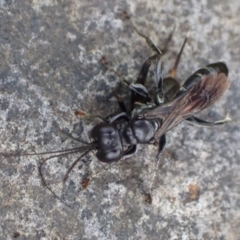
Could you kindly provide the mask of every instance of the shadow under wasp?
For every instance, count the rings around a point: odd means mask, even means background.
[[[158,48],[150,38],[140,32],[134,27],[135,31],[146,40],[147,44],[151,47],[155,54],[147,59],[142,66],[142,67],[135,83],[131,83],[124,78],[121,74],[110,68],[105,57],[102,58],[102,63],[111,71],[115,72],[123,83],[128,86],[131,92],[131,102],[130,106],[126,106],[121,98],[115,93],[121,112],[105,117],[101,117],[101,123],[94,126],[90,133],[91,142],[85,142],[79,139],[83,146],[64,150],[36,154],[56,154],[47,158],[40,163],[39,170],[40,176],[45,186],[55,197],[68,206],[52,189],[48,184],[43,175],[42,170],[44,164],[51,159],[64,156],[75,153],[81,153],[81,155],[75,160],[67,171],[63,179],[63,183],[65,183],[72,169],[91,151],[95,150],[97,159],[102,162],[110,164],[131,157],[136,153],[138,144],[151,144],[158,145],[157,160],[164,148],[166,143],[166,133],[184,120],[202,126],[207,126],[220,125],[229,121],[229,118],[214,122],[203,120],[194,115],[215,103],[220,98],[230,85],[227,65],[223,62],[218,62],[210,64],[196,71],[181,85],[176,79],[176,72],[184,48],[188,38],[186,38],[177,56],[175,63],[168,76],[163,76],[162,69],[161,56],[167,52],[168,44],[171,40],[173,32],[170,34],[162,51]],[[150,95],[149,91],[145,85],[149,69],[152,64],[154,64],[154,94]],[[90,178],[86,178],[82,183],[82,189],[86,188],[89,184]],[[148,203],[152,202],[151,189],[145,198]],[[80,111],[80,116],[85,114]],[[25,154],[28,155],[37,155],[35,154]]]

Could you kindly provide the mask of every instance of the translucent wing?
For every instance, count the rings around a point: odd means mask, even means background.
[[[178,124],[188,118],[192,116],[198,112],[208,107],[214,103],[220,98],[230,85],[230,82],[225,73],[212,73],[208,75],[203,75],[201,80],[186,91],[181,93],[173,100],[163,105],[154,108],[154,109],[143,112],[143,117],[147,119],[161,118],[163,120],[162,125],[155,135],[156,138],[158,138]]]

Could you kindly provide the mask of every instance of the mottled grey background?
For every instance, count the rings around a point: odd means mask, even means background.
[[[105,116],[119,110],[114,98],[107,99],[120,80],[99,63],[102,55],[129,80],[135,80],[142,63],[152,53],[142,38],[137,35],[121,14],[122,9],[128,11],[140,30],[150,35],[161,47],[172,29],[176,28],[169,52],[164,59],[165,74],[170,69],[185,37],[189,33],[189,39],[179,66],[178,78],[184,80],[196,69],[208,63],[223,60],[228,64],[230,71],[231,87],[214,107],[199,114],[203,118],[217,120],[229,113],[234,121],[226,125],[213,128],[199,128],[183,123],[168,133],[166,150],[162,156],[162,163],[157,170],[157,175],[154,181],[153,200],[152,205],[145,204],[145,195],[151,186],[156,150],[153,146],[140,147],[138,153],[131,159],[118,164],[96,176],[86,190],[81,189],[81,181],[86,174],[99,172],[105,166],[97,161],[93,154],[88,155],[82,164],[75,168],[62,193],[61,181],[67,169],[77,156],[73,156],[49,161],[44,169],[44,176],[55,192],[75,209],[70,209],[54,198],[41,182],[38,169],[42,156],[7,157],[0,154],[0,239],[151,239],[220,239],[237,240],[240,235],[240,156],[239,144],[240,134],[239,124],[240,114],[240,4],[239,0],[220,1],[174,0],[101,1],[55,0],[30,1],[18,0],[0,0],[0,136],[1,152],[15,151],[38,152],[69,148],[77,145],[73,141],[61,133],[57,127],[89,142],[88,133],[93,125],[97,123],[98,119],[82,119],[74,115],[75,110],[82,110],[91,114]],[[189,195],[190,187],[200,189],[199,200],[184,204],[184,200],[194,195]]]

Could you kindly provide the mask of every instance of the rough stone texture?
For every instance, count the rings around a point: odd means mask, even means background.
[[[240,159],[239,141],[240,97],[240,43],[240,4],[239,0],[219,1],[176,0],[100,1],[95,0],[85,1],[44,0],[40,1],[8,0],[0,0],[0,130],[1,152],[18,151],[39,152],[70,148],[77,144],[60,132],[56,125],[62,130],[89,142],[88,133],[98,119],[81,119],[73,114],[75,110],[82,110],[91,114],[105,116],[119,110],[115,100],[107,98],[119,81],[115,75],[106,71],[99,61],[103,55],[129,80],[135,80],[142,63],[152,53],[142,38],[137,35],[121,14],[121,10],[127,10],[141,31],[150,35],[161,47],[171,30],[177,26],[168,53],[164,58],[165,74],[170,69],[186,35],[190,36],[179,67],[178,78],[184,80],[196,69],[208,63],[222,60],[228,63],[232,85],[221,100],[210,109],[199,114],[202,118],[218,120],[229,113],[234,121],[224,126],[211,128],[199,128],[182,123],[167,134],[167,147],[153,183],[152,205],[145,204],[145,194],[149,191],[152,181],[152,174],[155,170],[154,159],[157,150],[151,146],[140,147],[138,153],[131,159],[118,164],[94,177],[86,190],[81,189],[81,181],[87,173],[94,174],[105,167],[97,161],[93,153],[84,158],[84,162],[74,169],[63,191],[61,182],[65,172],[78,155],[56,158],[46,163],[43,174],[55,192],[75,209],[70,209],[57,200],[42,184],[38,170],[39,163],[44,156],[17,156],[7,157],[0,154],[0,239],[128,239],[220,239],[237,240],[240,235]],[[191,198],[195,201],[184,203]]]

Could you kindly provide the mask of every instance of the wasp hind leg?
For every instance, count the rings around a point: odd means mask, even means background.
[[[152,102],[151,98],[148,91],[144,85],[145,85],[145,83],[149,68],[151,65],[152,60],[155,59],[155,56],[148,58],[144,63],[141,70],[135,83],[131,83],[127,80],[125,78],[123,75],[111,67],[109,65],[107,60],[105,56],[103,56],[101,60],[101,62],[107,69],[107,70],[112,72],[120,79],[123,84],[128,86],[131,90],[132,94],[131,101],[132,104],[131,109],[132,111],[135,107],[135,103],[138,102],[146,104],[148,102]],[[124,103],[117,93],[119,89],[120,86],[118,85],[113,92],[111,96],[112,98],[113,94],[116,98],[118,102],[120,108],[123,112],[127,112],[127,109]]]
[[[150,37],[142,33],[133,25],[133,27],[137,34],[145,39],[149,47],[155,52],[156,52],[157,57],[158,55],[162,55],[162,52],[153,41]]]
[[[172,31],[169,35],[165,42],[164,47],[162,50],[159,48],[157,46],[150,37],[142,33],[133,25],[134,30],[135,30],[138,35],[145,39],[149,47],[156,53],[156,57],[164,54],[168,51],[168,47],[170,42],[171,42],[173,34],[175,30],[175,26]]]
[[[143,65],[139,75],[136,81],[136,84],[140,84],[144,86],[147,76],[150,67],[153,61],[156,61],[155,76],[155,82],[157,90],[159,97],[157,98],[161,99],[158,101],[162,103],[163,96],[162,91],[162,85],[163,83],[162,72],[158,70],[160,70],[160,56],[167,52],[169,43],[171,41],[175,28],[173,30],[167,39],[165,43],[165,45],[163,51],[160,50],[150,37],[142,33],[133,25],[132,25],[134,29],[138,35],[145,39],[148,45],[155,53],[155,54],[147,59]],[[139,94],[138,91],[132,91],[132,110],[136,105],[136,103],[141,103],[145,104],[149,102],[149,100],[151,100],[148,95],[148,91],[144,89],[145,90],[145,94]],[[142,89],[141,93],[143,91],[143,87]]]
[[[210,121],[207,121],[194,116],[191,117],[186,119],[186,121],[192,124],[199,126],[212,127],[210,126],[222,125],[227,123],[232,120],[231,119],[228,115],[227,115],[225,119],[219,120],[214,122]]]
[[[170,72],[169,76],[165,78],[163,78],[162,71],[162,66],[159,60],[156,64],[155,71],[156,93],[155,98],[155,103],[158,105],[169,102],[170,101],[177,95],[181,88],[180,83],[176,80],[177,68],[179,64],[182,54],[183,51],[187,41],[186,37],[181,48],[178,54],[173,67]]]
[[[142,66],[142,67],[138,76],[136,82],[131,85],[132,86],[131,93],[131,108],[132,110],[142,104],[144,104],[152,102],[152,100],[148,91],[145,86],[146,81],[148,72],[151,65],[155,58],[155,56],[152,56],[147,59]]]
[[[152,40],[150,37],[142,33],[133,25],[133,27],[137,34],[145,39],[148,45],[155,53],[155,54],[147,59],[144,63],[141,70],[139,75],[135,83],[138,84],[145,85],[145,83],[149,69],[152,63],[156,61],[155,76],[155,82],[157,90],[159,94],[159,98],[161,98],[159,101],[161,102],[163,98],[162,89],[163,82],[162,71],[161,72],[162,67],[160,61],[160,57],[168,51],[168,47],[169,43],[172,39],[173,34],[175,30],[175,27],[168,37],[165,43],[164,49],[161,51],[157,46]],[[137,103],[142,103],[146,104],[147,103],[151,100],[148,94],[148,90],[145,90],[145,94],[139,94],[138,91],[132,91],[132,106],[134,106],[136,102]]]

